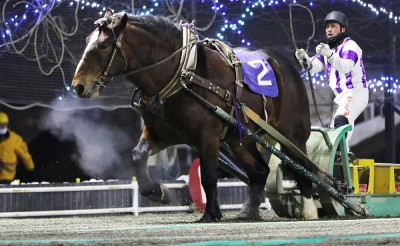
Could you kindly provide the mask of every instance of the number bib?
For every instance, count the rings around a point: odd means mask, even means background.
[[[269,64],[261,55],[256,52],[252,51],[237,51],[236,54],[242,62],[242,68],[244,77],[244,81],[249,87],[253,92],[270,97],[278,97],[278,89],[276,79],[274,72]]]

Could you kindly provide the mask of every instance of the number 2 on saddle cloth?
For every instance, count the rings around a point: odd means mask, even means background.
[[[244,79],[244,81],[249,87],[255,93],[270,97],[277,97],[279,92],[278,90],[276,78],[274,72],[268,62],[259,54],[255,52],[249,51],[237,51],[236,54],[242,63],[242,67]]]

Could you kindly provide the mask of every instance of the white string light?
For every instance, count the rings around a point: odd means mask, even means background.
[[[223,32],[231,30],[239,35],[243,33],[239,28],[245,26],[246,20],[248,18],[254,17],[254,9],[263,9],[269,7],[277,7],[277,6],[303,2],[312,7],[318,4],[318,1],[274,0],[242,1],[229,1],[232,2],[242,2],[242,13],[230,19],[227,15],[228,4],[221,4],[219,0],[213,0],[211,9],[215,14],[218,13],[225,17],[224,25],[219,29]],[[81,11],[85,8],[98,9],[99,16],[103,14],[106,7],[94,1],[76,0],[64,0],[50,1],[50,4],[45,3],[45,0],[34,0],[31,2],[21,1],[13,5],[16,6],[26,3],[25,8],[32,11],[36,14],[51,14],[51,9],[47,9],[50,5],[54,7],[64,2],[68,2],[70,6],[74,6],[81,5]],[[21,22],[26,21],[27,15],[23,13],[23,18],[17,15],[14,17],[5,18],[5,11],[8,3],[12,0],[6,0],[6,2],[3,6],[3,21],[6,25],[6,28],[0,28],[1,33],[0,35],[3,39],[3,43],[0,43],[0,48],[11,43],[6,39],[12,35],[11,26],[18,28],[21,24]],[[361,7],[367,8],[376,15],[386,16],[390,20],[397,23],[400,18],[400,16],[395,14],[391,11],[386,10],[386,8],[382,6],[379,7],[361,0],[352,0],[352,3],[357,4]],[[154,14],[155,8],[160,6],[159,1],[153,1],[148,1],[152,7],[143,4],[142,8],[135,14],[144,15]],[[177,18],[181,18],[181,11],[184,1],[180,1],[180,7],[177,11],[173,6],[172,2],[166,0],[166,4],[170,12]],[[251,41],[247,40],[243,37],[242,44],[251,44]],[[217,33],[216,36],[222,40],[225,36],[221,33]],[[209,4],[209,1],[201,1],[200,4]],[[349,1],[343,0],[342,1],[347,3]],[[211,22],[208,27],[213,23]]]
[[[75,0],[46,0],[18,1],[6,0],[2,9],[2,20],[3,24],[0,23],[0,48],[6,48],[10,52],[21,55],[30,60],[36,61],[40,70],[43,74],[49,75],[56,69],[60,70],[62,75],[64,74],[61,66],[65,53],[64,41],[66,37],[74,35],[78,26],[78,20],[77,15],[78,11],[96,11],[101,17],[107,7],[95,1]],[[219,32],[215,34],[217,38],[224,40],[228,31],[240,36],[242,45],[251,46],[252,42],[245,37],[242,30],[245,27],[247,19],[255,17],[255,10],[276,7],[282,5],[288,5],[294,3],[305,3],[312,7],[318,6],[318,1],[274,0],[262,0],[254,1],[239,0],[226,1],[225,5],[219,0],[199,1],[199,4],[209,4],[212,15],[211,20],[206,26],[197,29],[203,31],[207,30],[213,23],[216,15],[221,15],[224,20]],[[395,23],[397,23],[400,17],[382,6],[378,6],[361,0],[352,0],[351,3],[355,4],[368,9],[377,16],[384,16]],[[57,8],[63,7],[66,5],[73,8],[75,13],[74,26],[70,32],[67,32],[62,19],[52,13]],[[371,91],[386,91],[396,93],[400,90],[398,79],[391,79],[393,85],[392,88],[384,88],[384,81],[389,81],[385,76],[378,79],[374,78],[369,80]],[[136,10],[135,14],[142,15],[154,14],[156,8],[160,7],[160,1],[148,1]],[[44,40],[40,44],[37,44],[37,32],[40,28],[45,32],[54,32],[57,38],[59,47],[54,47],[55,43],[50,40]],[[181,13],[184,2],[183,0],[179,2],[177,10],[173,1],[165,1],[169,11],[174,19],[183,19]],[[241,13],[229,16],[228,12],[229,4],[240,3],[242,7]],[[28,57],[25,51],[30,47],[31,49],[34,42],[35,57]],[[317,85],[326,86],[325,83],[315,77]],[[44,68],[44,60],[52,66]],[[49,54],[40,53],[43,50],[51,50]],[[63,75],[63,80],[66,88],[65,79]],[[349,3],[347,0],[342,2]]]
[[[382,76],[379,78],[374,78],[367,80],[368,86],[371,92],[384,92],[394,94],[400,92],[400,83],[399,79],[394,78],[390,76]],[[325,73],[314,73],[316,74],[311,74],[312,79],[312,83],[317,87],[323,87],[328,86],[327,81],[326,83],[327,79]],[[393,86],[389,87],[390,83]],[[306,79],[305,76],[304,79]]]

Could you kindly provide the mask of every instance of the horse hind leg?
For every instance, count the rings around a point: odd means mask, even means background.
[[[302,196],[302,206],[301,215],[303,219],[310,220],[317,220],[318,218],[318,214],[316,206],[315,206],[313,198],[309,198]]]
[[[248,197],[239,214],[238,218],[250,220],[257,220],[261,219],[259,212],[259,207],[261,202],[264,198],[264,189],[269,172],[269,168],[267,162],[266,164],[261,155],[254,144],[252,147],[248,147],[248,149],[239,146],[236,150],[233,150],[233,152],[238,161],[241,163],[247,174],[249,179],[249,188],[248,186],[249,193]]]
[[[149,174],[147,165],[148,157],[151,152],[149,141],[147,138],[142,137],[139,142],[134,148],[132,152],[132,157],[134,165],[135,165],[136,173],[139,189],[140,194],[147,197],[152,201],[161,203],[166,204],[170,203],[171,200],[170,195],[168,188],[164,185],[160,183],[155,181],[151,178]]]
[[[300,174],[293,171],[294,177],[296,181],[297,185],[300,190],[301,198],[301,213],[300,215],[302,219],[310,220],[314,220],[318,219],[318,213],[312,194],[312,182],[308,179],[304,177]],[[304,166],[304,161],[300,161],[295,159],[294,160],[301,164],[305,167],[310,170],[305,164]]]
[[[318,219],[318,213],[312,194],[312,182],[309,180],[303,177],[298,174],[297,173],[294,177],[297,183],[300,190],[301,198],[301,218],[303,219],[310,220],[314,220]]]

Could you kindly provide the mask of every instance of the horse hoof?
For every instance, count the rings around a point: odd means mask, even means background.
[[[222,215],[217,216],[213,216],[207,213],[205,213],[200,220],[196,221],[199,223],[205,223],[220,222],[222,218]]]
[[[314,202],[313,198],[308,198],[302,197],[303,204],[302,205],[302,210],[301,215],[303,219],[310,220],[317,220],[318,218],[318,214],[317,209]]]
[[[237,219],[250,220],[261,220],[261,217],[258,210],[256,211],[240,211],[238,215],[236,217]]]
[[[252,206],[249,201],[249,199],[248,199],[243,206],[236,217],[237,219],[250,220],[260,220],[261,218],[260,214],[259,213],[259,206]]]
[[[150,200],[155,202],[159,202],[163,204],[167,204],[171,202],[171,197],[169,191],[169,190],[165,185],[161,184],[157,187],[158,189],[153,190],[153,192],[148,196]]]

